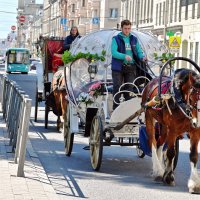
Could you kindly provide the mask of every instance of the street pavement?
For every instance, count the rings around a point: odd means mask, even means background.
[[[37,155],[34,151],[31,144],[30,140],[28,138],[27,145],[26,160],[24,168],[25,177],[16,177],[17,171],[17,164],[14,163],[14,153],[11,152],[11,148],[8,144],[9,142],[6,125],[4,120],[2,116],[2,112],[0,112],[0,173],[1,171],[0,180],[0,199],[3,200],[44,200],[48,200],[50,199],[55,200],[59,199],[49,180],[43,167]]]

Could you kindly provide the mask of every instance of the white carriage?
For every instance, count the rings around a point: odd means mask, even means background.
[[[74,42],[70,50],[72,54],[76,54],[79,52],[101,53],[102,49],[106,51],[106,58],[104,62],[89,63],[88,60],[82,58],[75,61],[65,68],[65,77],[69,103],[67,111],[67,121],[64,126],[64,135],[66,155],[70,156],[72,151],[74,136],[74,134],[83,131],[84,136],[89,137],[89,144],[91,163],[94,170],[99,170],[102,160],[103,146],[117,145],[126,146],[136,146],[138,154],[141,158],[146,154],[140,149],[139,136],[139,127],[143,125],[144,120],[142,115],[139,117],[126,124],[120,129],[116,131],[116,126],[138,110],[141,102],[140,98],[142,90],[143,84],[138,87],[134,82],[130,83],[133,87],[133,91],[124,91],[123,85],[118,92],[121,96],[121,101],[118,107],[113,112],[112,107],[113,102],[112,89],[111,64],[111,41],[113,36],[120,32],[117,30],[101,30],[87,35]],[[161,64],[156,62],[154,56],[155,51],[159,55],[168,51],[154,36],[147,32],[142,32],[134,31],[133,34],[137,37],[144,52],[148,60],[148,67],[146,72],[152,78],[159,74]],[[123,92],[130,92],[133,98],[127,101],[124,101],[123,96]],[[146,77],[137,77],[145,80],[144,83],[148,81]]]

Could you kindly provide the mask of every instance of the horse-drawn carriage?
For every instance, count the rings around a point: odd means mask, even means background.
[[[137,152],[139,157],[144,157],[146,154],[152,156],[153,166],[153,174],[157,180],[161,180],[170,185],[174,185],[174,176],[173,172],[177,164],[179,149],[179,138],[184,132],[188,132],[191,142],[191,151],[190,156],[191,166],[191,175],[188,184],[190,193],[200,193],[200,178],[197,172],[197,168],[198,152],[197,148],[200,137],[199,129],[200,115],[199,109],[200,105],[199,95],[200,91],[200,78],[192,72],[188,71],[185,82],[182,87],[183,96],[184,100],[189,108],[189,115],[182,110],[174,97],[173,88],[174,70],[171,62],[182,60],[190,62],[199,73],[200,70],[196,63],[186,58],[172,58],[163,65],[163,63],[155,59],[155,53],[159,56],[167,52],[166,48],[151,34],[144,32],[133,32],[137,37],[144,52],[148,60],[148,64],[143,68],[139,67],[142,72],[143,76],[137,78],[133,83],[127,83],[133,86],[130,91],[125,90],[123,85],[119,88],[120,102],[116,109],[112,111],[112,105],[116,98],[112,96],[112,81],[110,65],[111,63],[111,38],[119,32],[116,30],[102,30],[87,35],[73,43],[70,52],[75,56],[78,52],[99,54],[105,49],[105,61],[90,62],[84,58],[80,58],[64,66],[65,87],[66,91],[65,111],[62,114],[64,119],[63,130],[66,156],[70,156],[73,149],[74,135],[81,132],[85,137],[89,137],[89,145],[91,164],[94,170],[99,170],[101,165],[103,150],[103,146],[121,145],[122,146],[136,146]],[[123,96],[127,92],[133,97],[129,100],[125,101]],[[49,119],[45,117],[45,121]],[[61,95],[63,100],[63,93]]]
[[[35,110],[35,121],[37,121],[37,117],[38,105],[40,102],[45,101],[45,128],[47,128],[48,124],[48,115],[51,110],[56,114],[54,115],[58,115],[58,110],[55,105],[54,97],[52,98],[52,93],[51,95],[52,89],[52,82],[53,74],[57,72],[58,69],[64,66],[64,64],[62,60],[63,46],[64,38],[54,37],[41,37],[39,41],[39,45],[41,50],[42,56],[42,66],[38,66],[37,69],[38,83],[37,85],[39,86],[36,91]],[[53,104],[52,102],[50,106],[47,102],[50,98],[53,99]]]
[[[162,54],[167,52],[166,48],[152,35],[146,32],[133,32],[137,37],[144,52],[148,59],[149,64],[141,69],[142,74],[132,83],[126,83],[121,86],[117,94],[113,97],[112,92],[111,61],[111,41],[113,36],[120,32],[116,30],[102,30],[90,34],[80,39],[73,44],[70,50],[72,54],[77,54],[79,51],[85,53],[90,52],[100,54],[104,49],[106,52],[105,61],[98,61],[94,63],[87,62],[88,60],[81,58],[69,64],[65,69],[65,74],[67,93],[67,99],[69,103],[67,109],[67,114],[64,125],[64,138],[66,155],[70,156],[72,151],[74,136],[74,134],[80,132],[84,128],[84,136],[89,136],[89,145],[92,168],[99,171],[102,158],[103,146],[119,145],[124,146],[136,146],[138,156],[142,157],[146,154],[152,154],[149,152],[144,152],[145,144],[144,135],[144,114],[142,114],[137,118],[120,127],[118,123],[121,123],[140,108],[141,97],[144,86],[153,78],[159,74],[162,63],[155,60],[154,53],[156,53],[161,56]],[[119,106],[113,111],[111,108],[116,95],[121,96]],[[124,101],[124,92],[131,93],[132,99],[128,101]],[[127,84],[132,85],[132,90],[128,91],[123,88]],[[178,139],[176,147],[178,149]],[[141,148],[141,140],[142,144],[144,148]]]
[[[160,180],[169,185],[175,185],[174,170],[177,163],[179,151],[179,140],[186,131],[190,139],[191,145],[190,159],[191,165],[191,174],[188,183],[189,193],[200,193],[200,177],[197,171],[198,151],[198,145],[200,138],[200,77],[195,71],[188,69],[182,69],[174,70],[174,62],[179,61],[187,61],[199,74],[200,70],[199,66],[190,59],[178,57],[169,59],[164,65],[156,62],[154,55],[155,51],[159,56],[166,52],[165,47],[159,43],[157,39],[148,33],[140,32],[133,32],[137,37],[148,60],[148,64],[144,70],[140,68],[143,72],[143,76],[136,78],[133,83],[127,83],[132,85],[132,89],[128,91],[123,88],[126,83],[119,88],[118,95],[121,95],[120,102],[116,109],[112,111],[112,105],[116,98],[112,96],[112,82],[110,69],[111,55],[110,45],[112,37],[119,31],[107,30],[101,30],[83,37],[73,45],[70,51],[74,54],[81,52],[88,52],[99,53],[104,49],[106,52],[106,58],[104,62],[89,63],[86,59],[81,59],[76,60],[67,66],[64,71],[67,94],[68,105],[63,129],[66,155],[70,156],[72,151],[73,146],[74,134],[80,132],[84,125],[84,135],[89,137],[89,145],[91,164],[94,170],[99,170],[101,165],[103,150],[103,146],[119,145],[124,146],[136,146],[139,157],[144,157],[146,154],[152,156],[153,168],[153,175],[156,180]],[[176,99],[175,86],[175,81],[182,81],[179,87],[182,98],[187,110],[182,109],[179,100]],[[125,101],[123,95],[127,92],[132,95],[132,99]]]

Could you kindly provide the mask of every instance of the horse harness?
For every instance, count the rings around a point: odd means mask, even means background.
[[[174,83],[174,76],[173,78],[169,77],[164,77],[161,87],[161,99],[158,95],[154,96],[151,100],[151,96],[156,89],[158,89],[159,84],[158,79],[159,78],[154,79],[150,86],[150,90],[149,91],[147,101],[144,106],[146,110],[146,108],[150,107],[153,109],[158,110],[162,110],[164,106],[164,101],[166,105],[170,114],[172,115],[171,109],[170,108],[168,102],[171,99],[173,99],[174,103],[179,107],[182,112],[188,119],[192,119],[191,113],[192,109],[198,110],[197,109],[197,100],[193,106],[190,103],[190,97],[194,92],[197,93],[198,97],[198,100],[200,100],[200,90],[197,90],[193,85],[190,89],[189,93],[187,97],[187,101],[185,102],[189,110],[188,110],[189,112],[188,113],[180,106],[178,101],[176,101],[175,97],[174,86],[173,81]],[[152,84],[152,88],[151,86]]]
[[[57,89],[61,91],[61,90],[65,90],[66,88],[65,87],[65,83],[63,82],[64,78],[64,75],[61,69],[60,71],[56,72],[59,73],[55,76],[56,78],[56,82],[54,86],[56,86],[55,89]]]

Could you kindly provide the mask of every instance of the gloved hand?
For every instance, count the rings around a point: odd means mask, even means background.
[[[132,57],[128,55],[126,55],[125,58],[126,61],[132,61]]]
[[[143,60],[145,62],[147,62],[147,60],[148,62],[147,57],[143,57],[142,61]]]

